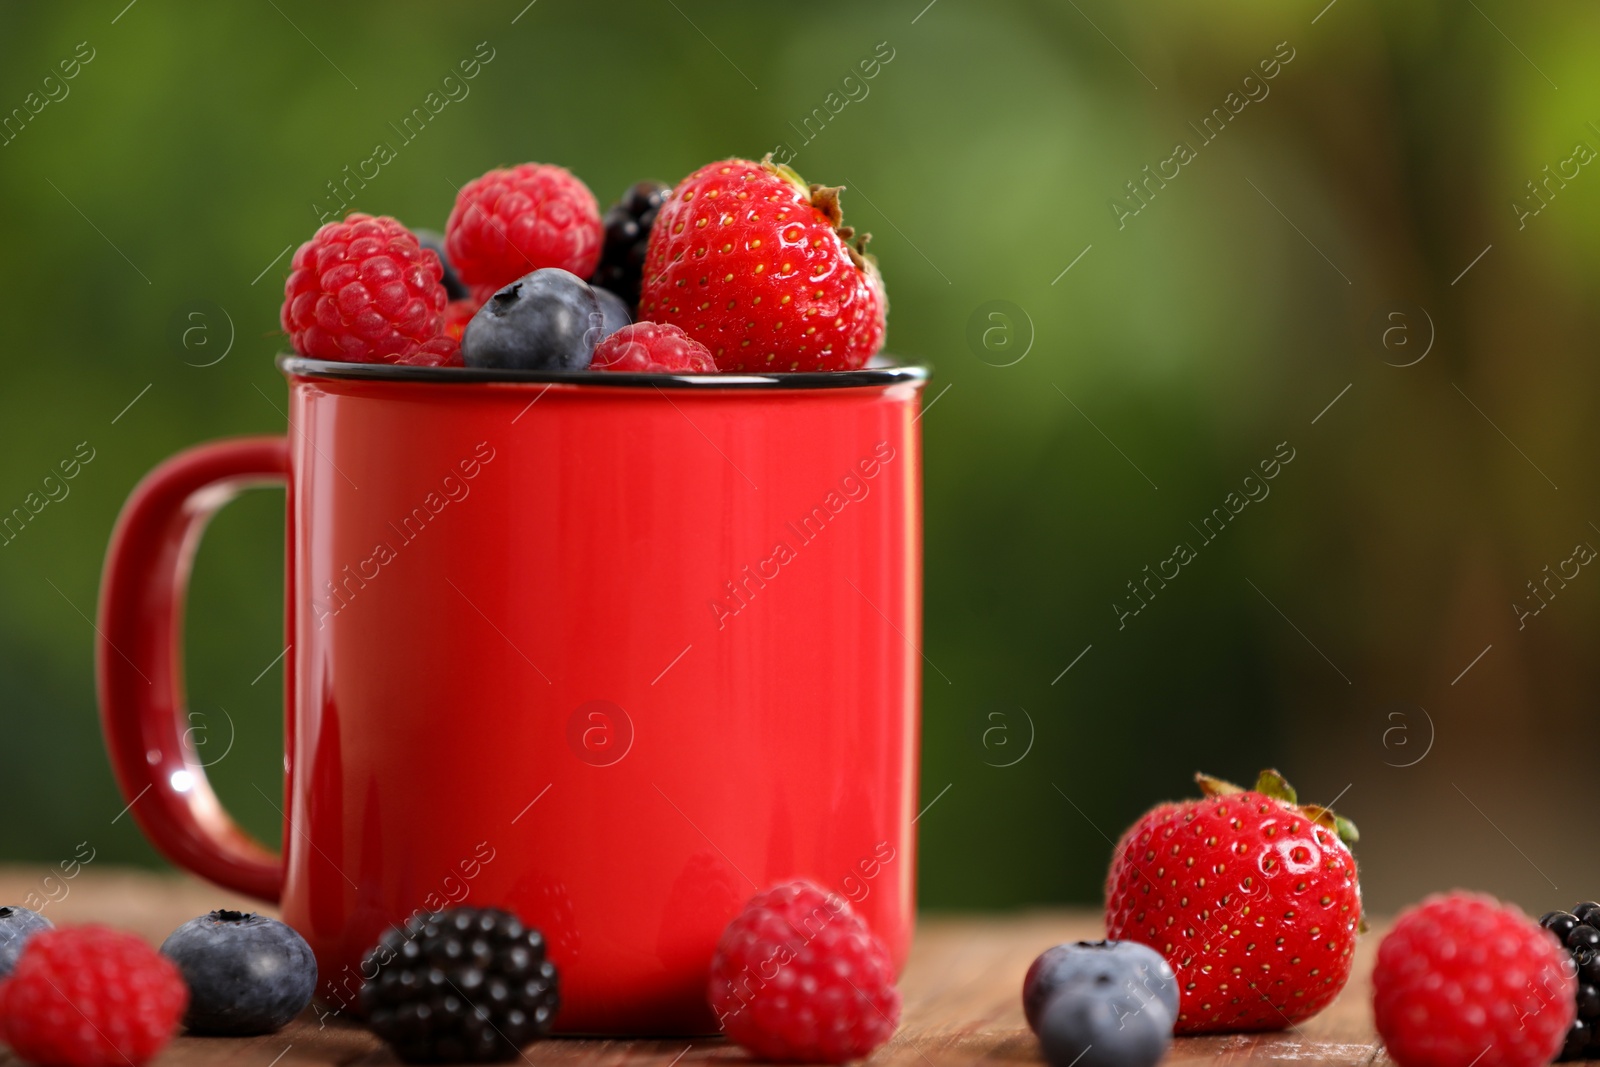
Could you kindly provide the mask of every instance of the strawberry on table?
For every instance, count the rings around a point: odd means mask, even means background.
[[[1338,995],[1349,977],[1355,940],[1363,922],[1356,863],[1347,845],[1356,840],[1355,826],[1324,807],[1299,804],[1293,788],[1275,771],[1268,770],[1250,791],[1204,775],[1197,775],[1203,799],[1158,805],[1129,828],[1116,846],[1106,884],[1107,938],[1140,941],[1162,952],[1176,973],[1181,998],[1175,1031],[1180,1034],[1281,1029],[1318,1013]]]
[[[638,317],[676,325],[708,348],[722,371],[813,371],[858,369],[883,347],[887,301],[875,261],[863,251],[867,238],[842,223],[838,188],[807,184],[789,167],[771,162],[770,156],[761,162],[732,158],[705,166],[684,179],[661,207],[650,234]]]

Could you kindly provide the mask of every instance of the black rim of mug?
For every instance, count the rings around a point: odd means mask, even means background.
[[[707,390],[748,389],[805,390],[857,387],[884,387],[899,384],[924,385],[930,374],[925,366],[890,366],[843,371],[754,374],[726,373],[691,375],[631,373],[600,371],[546,371],[353,363],[320,360],[284,353],[276,361],[281,372],[296,378],[419,382],[438,385],[478,383],[533,384],[562,384],[609,387],[663,387]]]

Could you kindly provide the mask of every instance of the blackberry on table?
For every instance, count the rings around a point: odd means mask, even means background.
[[[671,187],[657,181],[641,181],[632,186],[622,198],[608,208],[603,219],[605,237],[600,262],[590,282],[617,294],[627,304],[631,314],[636,314],[650,232],[660,207],[671,191]]]
[[[362,986],[361,1001],[370,1026],[406,1063],[507,1061],[516,1058],[524,1045],[548,1032],[559,1006],[557,969],[546,957],[543,935],[506,911],[463,907],[411,918],[403,928],[391,928],[368,953],[362,972],[375,975]]]
[[[1578,981],[1576,996],[1577,1015],[1567,1035],[1559,1060],[1600,1059],[1600,903],[1592,902],[1579,903],[1571,912],[1552,911],[1540,918],[1540,925],[1555,934],[1572,957]]]

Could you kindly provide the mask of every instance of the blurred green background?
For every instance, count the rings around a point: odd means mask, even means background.
[[[1493,890],[1539,910],[1597,894],[1600,853],[1580,846],[1597,796],[1585,754],[1597,739],[1599,575],[1546,585],[1539,614],[1528,587],[1600,535],[1596,477],[1600,247],[1600,14],[1593,5],[1299,0],[1210,4],[943,0],[783,7],[708,0],[613,4],[515,0],[470,5],[96,2],[0,5],[0,207],[6,356],[0,422],[0,510],[19,505],[84,441],[95,458],[0,554],[0,862],[63,862],[87,839],[100,862],[159,862],[122,810],[97,734],[91,630],[102,552],[119,505],[140,476],[168,453],[211,436],[283,430],[277,315],[289,246],[308,238],[336,180],[485,41],[494,57],[351,205],[440,229],[458,185],[494,165],[530,159],[566,164],[606,203],[643,176],[673,181],[708,160],[787,146],[808,180],[845,185],[846,220],[872,232],[891,295],[890,351],[935,366],[926,418],[926,658],[920,885],[927,906],[978,907],[1097,899],[1111,840],[1145,806],[1187,792],[1195,769],[1246,779],[1268,763],[1360,823],[1367,900],[1381,911],[1452,883]],[[193,728],[222,798],[249,829],[274,842],[281,738],[281,495],[256,491],[222,513],[198,554],[187,639]],[[1295,456],[1211,543],[1194,529],[1283,444]],[[1183,540],[1198,553],[1136,616],[1131,588]]]

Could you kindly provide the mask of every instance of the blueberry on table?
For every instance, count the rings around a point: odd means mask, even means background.
[[[317,982],[317,965],[310,947],[296,931],[278,920],[257,914],[220,909],[184,923],[167,938],[160,949],[179,969],[190,991],[190,1001],[183,1022],[195,1034],[236,1036],[269,1034],[283,1027],[309,1004]]]
[[[0,980],[9,976],[28,939],[34,934],[53,927],[53,923],[32,910],[18,906],[0,907]]]
[[[594,290],[580,278],[560,268],[545,268],[531,272],[497,291],[467,324],[461,348],[466,367],[531,370],[586,370],[603,332],[604,313]]]
[[[1055,991],[1047,1001],[1038,1019],[1038,1035],[1046,1060],[1054,1067],[1151,1067],[1164,1055],[1172,1040],[1173,1019],[1161,1001],[1130,990],[1122,982],[1105,973],[1075,976]]]
[[[1105,979],[1130,993],[1158,1000],[1165,1009],[1169,1024],[1177,1016],[1179,994],[1174,974],[1169,964],[1156,950],[1138,942],[1101,940],[1059,944],[1046,950],[1030,966],[1023,984],[1023,1006],[1029,1026],[1039,1033],[1039,1020],[1046,1006],[1059,990],[1080,979]]]

